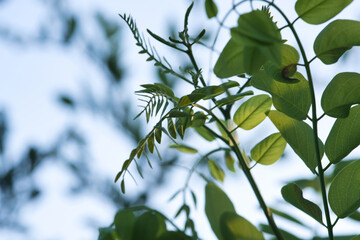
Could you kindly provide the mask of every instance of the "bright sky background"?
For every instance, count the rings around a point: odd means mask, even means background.
[[[122,160],[126,159],[131,147],[121,135],[113,134],[112,129],[103,119],[98,119],[88,114],[73,114],[59,106],[56,100],[57,93],[68,91],[78,94],[84,85],[92,89],[101,88],[102,77],[83,56],[81,47],[75,51],[60,49],[52,45],[39,45],[35,47],[13,45],[0,41],[0,110],[5,108],[10,125],[10,131],[7,155],[17,160],[30,143],[46,146],[53,141],[66,126],[74,125],[81,126],[81,130],[89,139],[89,147],[94,159],[103,159],[93,163],[99,173],[114,176],[121,166]],[[96,239],[98,230],[84,221],[84,216],[89,216],[100,226],[106,226],[111,222],[116,210],[97,196],[85,196],[75,201],[69,197],[66,188],[71,182],[63,169],[59,169],[55,166],[50,165],[43,168],[35,177],[37,182],[47,190],[39,201],[24,207],[20,214],[23,222],[30,225],[29,237],[25,238],[10,232],[0,232],[0,239],[34,239],[38,240],[53,239]],[[70,9],[82,9],[84,19],[95,9],[101,9],[110,18],[120,22],[123,27],[123,61],[127,70],[127,80],[132,91],[140,84],[153,82],[154,78],[152,64],[147,64],[143,56],[138,55],[131,33],[116,14],[121,13],[130,13],[136,20],[140,30],[144,32],[148,28],[161,36],[166,36],[169,23],[181,29],[185,11],[190,2],[182,0],[172,1],[159,0],[147,1],[133,0],[129,1],[119,0],[101,1],[80,0],[71,2]],[[271,166],[257,166],[254,170],[254,175],[267,202],[273,207],[281,197],[280,189],[284,182],[302,176],[310,176],[304,164],[287,148],[288,161],[283,161]],[[14,0],[10,3],[5,3],[6,10],[0,2],[0,26],[7,26],[31,33],[37,27],[45,13],[38,1]],[[243,175],[238,170],[238,176],[229,175],[223,187],[234,202],[238,213],[246,217],[254,223],[264,222],[264,218],[258,210],[256,200]],[[313,74],[317,87],[322,90],[334,74],[343,71],[359,71],[360,49],[355,49],[347,57],[346,62],[328,66],[322,65],[319,60],[314,61]],[[151,205],[165,212],[170,217],[174,216],[180,202],[167,203],[168,196],[182,186],[181,181],[184,176],[179,169],[176,179],[169,179],[168,188],[156,194],[156,198],[150,200]],[[193,183],[198,195],[199,205],[196,212],[200,236],[207,240],[215,239],[211,232],[203,210],[203,182],[195,177]],[[194,11],[190,18],[190,32],[217,26],[214,20],[207,21],[203,9],[203,1],[197,1]],[[295,24],[311,58],[313,54],[311,43],[317,34],[326,24],[318,26],[310,26],[300,20]],[[257,142],[252,136],[263,134],[264,128],[255,129],[252,133],[238,131],[247,151]],[[336,18],[350,18],[360,20],[360,1],[355,1]],[[323,141],[333,120],[328,118],[320,125]],[[197,56],[205,56],[199,62],[205,70],[210,58],[200,47]],[[347,229],[354,232],[356,226],[344,224],[340,221],[335,230],[340,233]],[[174,53],[155,43],[159,52],[171,59],[177,57]],[[282,9],[289,10],[290,19],[294,19],[293,1],[281,1],[288,5]],[[313,221],[296,209],[288,209],[306,221]],[[221,50],[228,38],[228,33],[224,32],[224,36],[216,47]],[[275,132],[274,126],[265,121],[266,131]],[[358,147],[349,157],[359,157],[360,152]],[[229,7],[219,6],[222,15]],[[226,23],[230,26],[235,25],[234,21]],[[289,39],[289,43],[295,46],[293,40]],[[284,169],[279,173],[278,168]]]

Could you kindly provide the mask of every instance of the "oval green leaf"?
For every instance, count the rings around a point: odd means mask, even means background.
[[[272,100],[275,108],[289,116],[298,120],[305,120],[308,112],[310,108],[311,102],[309,87],[308,81],[299,73],[295,73],[293,77],[299,80],[299,82],[292,84],[288,84],[276,81],[269,77],[264,70],[260,70],[260,71],[252,77],[251,83],[254,87],[267,92],[272,95]]]
[[[336,120],[333,126],[325,143],[325,152],[328,158],[331,163],[337,163],[345,157],[354,149],[360,145],[360,104],[350,109],[350,115],[346,118]]]
[[[216,5],[213,0],[205,0],[205,8],[207,16],[209,19],[215,17],[216,17],[216,16],[218,12],[217,6]]]
[[[237,240],[235,239],[244,240],[264,240],[263,234],[252,224],[249,221],[233,212],[226,212],[221,215],[220,221],[220,225],[221,233],[223,237],[224,240]]]
[[[285,200],[294,206],[307,214],[319,222],[322,223],[322,212],[320,208],[314,203],[304,198],[302,190],[295,184],[294,183],[290,183],[286,185],[281,189],[281,193],[284,199]]]
[[[195,148],[182,144],[173,144],[168,147],[172,148],[176,148],[176,149],[181,152],[194,154],[198,152]]]
[[[227,78],[240,74],[245,73],[244,64],[244,56],[243,54],[244,48],[243,44],[236,41],[232,39],[230,39],[224,48],[219,57],[214,67],[214,72],[217,77],[222,78]]]
[[[346,51],[350,49],[354,46],[360,46],[360,22],[352,20],[336,20],[332,22],[321,31],[317,37],[314,43],[314,50],[316,55],[323,63],[328,64],[332,64],[338,61],[338,60]]]
[[[263,94],[264,95],[258,95],[251,98],[242,104],[237,110],[234,115],[233,121],[240,127],[246,130],[249,130],[253,128],[262,122],[266,117],[266,116],[265,112],[269,111],[271,107],[272,103],[272,102],[271,98],[267,95]]]
[[[336,75],[327,86],[323,93],[321,100],[321,104],[324,111],[327,115],[338,118],[340,117],[343,118],[348,116],[351,105],[360,103],[360,74],[353,72],[344,72]]]
[[[220,228],[220,219],[223,213],[227,212],[231,212],[236,213],[233,204],[226,194],[217,186],[213,183],[209,182],[205,188],[205,212],[210,224],[213,231],[219,240],[223,240]]]
[[[160,235],[166,231],[166,226],[164,218],[160,215],[154,212],[145,212],[135,220],[132,236],[132,240],[144,239],[153,240],[157,239]]]
[[[202,127],[198,127],[194,128],[195,130],[201,137],[210,142],[214,140],[215,140],[215,136],[208,130],[203,126]]]
[[[295,5],[295,9],[300,18],[306,22],[310,24],[320,24],[325,22],[334,17],[354,0],[298,0]]]
[[[222,168],[213,160],[209,160],[208,162],[208,166],[210,173],[214,179],[219,180],[217,181],[223,182],[225,177],[225,174]]]
[[[329,192],[329,202],[330,206],[335,214],[340,218],[344,218],[348,216],[352,213],[356,211],[360,206],[360,160],[358,160],[346,166],[334,179],[330,187]]]
[[[281,133],[275,133],[267,137],[256,145],[251,151],[251,158],[257,162],[258,163],[265,165],[269,165],[274,163],[278,160],[279,160],[283,153],[287,144],[285,140],[281,135]]]
[[[135,220],[135,216],[132,210],[126,209],[125,209],[117,212],[114,219],[114,223],[117,234],[120,238],[121,239],[131,239],[132,237],[132,232]]]
[[[304,162],[309,169],[314,172],[317,165],[314,138],[312,130],[310,126],[304,122],[293,119],[280,112],[271,110],[268,114],[268,116],[273,123],[280,132],[282,136],[287,142],[295,152]],[[324,152],[324,148],[323,144],[319,138],[318,140],[320,151],[320,157],[322,158]]]

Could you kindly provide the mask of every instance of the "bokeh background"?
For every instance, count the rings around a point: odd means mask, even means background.
[[[134,91],[138,90],[140,84],[159,82],[169,84],[180,95],[191,89],[173,77],[164,74],[147,62],[145,56],[139,55],[130,31],[117,14],[130,13],[135,19],[140,30],[145,33],[147,28],[161,36],[173,35],[182,30],[183,16],[191,1],[180,0],[172,1],[157,0],[149,1],[134,0],[130,1],[118,0],[101,1],[91,0],[0,0],[0,239],[96,239],[99,227],[106,226],[111,223],[116,210],[129,206],[146,204],[160,210],[172,219],[181,204],[176,200],[169,202],[169,197],[182,186],[186,173],[182,166],[191,167],[194,156],[180,155],[174,150],[166,147],[166,141],[160,148],[162,161],[152,155],[153,169],[148,168],[145,160],[140,162],[146,179],[141,179],[134,170],[135,181],[127,178],[127,194],[121,194],[119,185],[112,181],[131,151],[152,125],[147,125],[144,118],[132,121],[140,109]],[[284,207],[281,202],[280,187],[293,179],[312,177],[305,166],[288,147],[284,157],[272,166],[257,166],[254,170],[254,175],[269,205]],[[255,223],[264,222],[250,188],[238,168],[236,175],[228,173],[223,187],[236,205],[237,211]],[[343,57],[336,67],[322,65],[317,59],[313,64],[313,72],[319,95],[333,75],[341,71],[359,71],[360,50],[354,49]],[[204,182],[195,175],[190,184],[198,198],[198,206],[191,211],[202,239],[215,239],[204,214]],[[213,19],[207,21],[202,0],[197,0],[190,18],[190,32],[195,34],[207,28],[206,41],[211,42],[219,24]],[[300,20],[295,24],[308,52],[313,53],[311,44],[316,35],[326,25],[308,26]],[[210,55],[209,50],[200,46],[194,52],[208,80],[219,81],[209,74],[218,54]],[[263,128],[256,128],[253,132],[239,131],[239,139],[247,151],[257,142],[256,135],[276,131],[266,120]],[[151,40],[153,44],[174,66],[189,67],[189,62],[185,57]],[[360,1],[355,1],[336,18],[350,18],[360,20]],[[338,233],[356,233],[360,227],[356,222],[340,222],[336,229]],[[289,223],[288,227],[304,238],[323,231],[316,227],[304,230]],[[294,1],[277,1],[295,20]],[[204,152],[213,146],[203,146],[191,132],[186,139]],[[329,118],[320,126],[324,140],[334,120]],[[224,29],[216,47],[219,52],[228,39],[230,34]],[[231,7],[231,2],[217,1],[221,15]],[[288,209],[305,221],[311,219],[295,209]],[[355,149],[348,158],[360,158],[359,149]],[[225,24],[232,27],[235,23],[236,15]],[[290,45],[296,46],[294,40],[288,37]],[[316,196],[312,191],[304,191],[309,196]],[[209,175],[206,166],[201,166],[204,173]],[[175,221],[181,225],[182,217]],[[291,36],[284,32],[283,37]]]

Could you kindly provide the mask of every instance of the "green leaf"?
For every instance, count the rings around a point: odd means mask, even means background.
[[[198,152],[196,149],[186,145],[180,144],[173,144],[168,147],[172,148],[176,148],[179,151],[186,153],[189,153],[194,154]]]
[[[214,72],[217,77],[222,78],[227,78],[243,73],[245,73],[244,62],[244,45],[240,42],[235,41],[234,39],[230,39],[227,44],[226,44],[217,61],[214,67]]]
[[[334,179],[330,187],[329,192],[329,203],[331,208],[336,215],[340,218],[344,218],[348,216],[357,210],[360,206],[360,160],[358,160],[346,166]]]
[[[177,107],[180,108],[203,99],[205,100],[213,98],[225,92],[227,89],[239,86],[239,83],[235,81],[228,81],[219,85],[208,86],[196,89],[191,94],[184,96],[179,100],[178,105]]]
[[[283,44],[281,46],[281,64],[277,64],[273,62],[267,62],[264,66],[264,68],[267,74],[273,79],[277,81],[289,84],[290,83],[295,83],[299,82],[299,79],[293,78],[292,77],[296,72],[297,68],[297,64],[299,60],[299,54],[297,50],[293,47],[289,45]]]
[[[238,22],[238,26],[231,29],[231,34],[234,39],[238,42],[243,43],[248,46],[254,46],[258,47],[269,46],[282,43],[281,36],[280,32],[276,25],[272,20],[268,13],[263,11],[257,10],[249,13],[244,14],[239,17]]]
[[[299,121],[291,118],[280,112],[271,110],[268,114],[268,116],[273,123],[280,132],[283,137],[292,148],[295,152],[304,162],[311,171],[314,172],[317,165],[316,154],[315,150],[314,137],[311,127],[303,121]],[[324,148],[323,144],[320,139],[318,139],[320,151],[320,157],[322,158],[324,152]]]
[[[254,160],[258,163],[265,165],[269,165],[275,163],[282,155],[285,149],[287,143],[280,133],[275,133],[267,137],[256,145],[251,151],[251,158]]]
[[[230,171],[235,173],[235,167],[234,169],[235,160],[231,154],[230,151],[225,151],[225,159],[226,165],[227,167]]]
[[[155,139],[160,145],[161,141],[162,135],[162,130],[161,125],[159,128],[158,126],[155,130]]]
[[[321,104],[324,111],[327,115],[338,118],[343,118],[348,116],[351,105],[360,103],[360,74],[353,72],[344,72],[336,75],[327,86],[324,91],[321,100]]]
[[[132,233],[134,225],[135,219],[135,217],[134,212],[128,209],[124,209],[117,212],[114,219],[114,223],[117,234],[118,235],[120,239],[131,239],[132,237]]]
[[[226,212],[221,215],[220,221],[220,225],[221,233],[223,237],[224,240],[264,240],[263,234],[253,225],[247,220],[233,212]]]
[[[124,178],[121,182],[121,191],[124,195],[125,193],[125,183]]]
[[[168,131],[171,137],[175,139],[176,139],[177,135],[176,134],[176,129],[173,121],[172,118],[167,118],[168,124]]]
[[[216,106],[219,107],[223,106],[224,105],[231,104],[237,101],[238,100],[242,99],[244,97],[249,95],[253,95],[253,91],[248,91],[240,93],[233,95],[231,95],[227,97],[221,99],[217,101],[216,102]]]
[[[218,12],[217,6],[216,5],[213,0],[205,0],[205,8],[207,16],[209,19],[213,17],[217,17],[216,16]]]
[[[325,22],[334,17],[344,9],[348,5],[353,1],[351,0],[298,0],[295,5],[295,9],[300,18],[306,22],[310,24],[320,24]]]
[[[309,87],[308,81],[299,73],[297,71],[293,77],[299,80],[299,82],[292,84],[288,84],[273,80],[268,76],[264,70],[260,70],[260,71],[252,77],[251,83],[254,87],[267,92],[271,94],[274,107],[278,110],[284,113],[290,117],[300,120],[305,120],[308,112],[310,108],[311,102]]]
[[[217,186],[214,183],[208,182],[205,188],[205,212],[210,224],[213,231],[219,240],[223,240],[220,228],[220,218],[223,213],[227,212],[231,212],[236,213],[232,202],[222,190]]]
[[[314,50],[316,55],[323,63],[328,64],[332,64],[338,61],[338,60],[346,51],[350,49],[354,46],[360,46],[360,22],[352,20],[335,20],[325,27],[319,34],[315,40],[314,45]]]
[[[234,115],[233,119],[235,123],[236,124],[240,127],[246,130],[249,130],[253,128],[262,122],[266,117],[266,116],[265,112],[269,111],[271,107],[272,103],[272,102],[271,98],[267,95],[263,94],[264,95],[258,95],[251,98],[242,104],[237,110]]]
[[[195,112],[195,113],[191,119],[190,126],[195,128],[200,127],[201,127],[205,124],[207,117],[203,112],[199,111],[197,112]]]
[[[264,54],[259,47],[249,46],[244,46],[243,55],[244,60],[243,61],[245,72],[249,74],[250,75],[252,75],[257,72],[264,63],[268,60],[266,56]]]
[[[153,153],[154,152],[155,142],[154,144],[155,140],[154,137],[155,139],[154,131],[149,137],[147,141],[147,146],[150,153]]]
[[[213,160],[209,160],[208,163],[208,167],[211,174],[213,178],[221,182],[223,182],[225,177],[225,174],[222,168]]]
[[[214,140],[215,140],[215,136],[209,131],[204,127],[198,127],[194,128],[197,133],[206,140],[210,142]]]
[[[137,218],[134,224],[132,236],[132,240],[137,240],[141,239],[154,240],[158,238],[163,233],[166,231],[166,227],[164,219],[162,216],[154,212],[146,212]]]
[[[295,184],[291,183],[286,185],[281,189],[281,193],[284,199],[291,204],[302,211],[309,215],[320,223],[322,223],[322,213],[320,208],[314,203],[304,198],[302,190]]]
[[[350,109],[350,115],[346,118],[336,120],[331,130],[325,143],[325,152],[328,158],[331,163],[337,163],[345,157],[354,149],[360,145],[360,104]]]
[[[188,105],[196,102],[202,99],[206,96],[205,94],[191,93],[193,94],[186,95],[180,98],[178,104],[177,108],[181,108]]]

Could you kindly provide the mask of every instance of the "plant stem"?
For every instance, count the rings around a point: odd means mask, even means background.
[[[271,213],[271,211],[267,206],[254,179],[246,163],[236,142],[231,133],[223,123],[217,117],[217,116],[203,106],[197,104],[193,104],[193,106],[195,106],[205,111],[212,116],[215,120],[227,134],[230,139],[230,142],[225,140],[224,142],[232,148],[237,157],[246,177],[248,180],[264,213],[270,226],[274,233],[277,238],[277,239],[282,240],[284,239],[281,234],[275,222]],[[231,147],[231,142],[233,143]]]
[[[316,102],[315,95],[314,86],[310,69],[310,63],[307,59],[306,54],[299,37],[294,27],[284,13],[275,4],[271,3],[270,4],[283,16],[284,20],[288,23],[291,30],[295,38],[300,50],[304,63],[308,79],[310,91],[312,106],[312,119],[313,133],[315,148],[316,157],[317,161],[319,178],[320,182],[322,196],[327,225],[329,239],[332,240],[334,239],[333,232],[333,224],[332,226],[331,221],[328,203],[326,191],[326,188],[324,176],[324,172],[321,161],[320,150],[318,138],[318,120],[316,110]],[[268,2],[267,0],[262,1]]]

